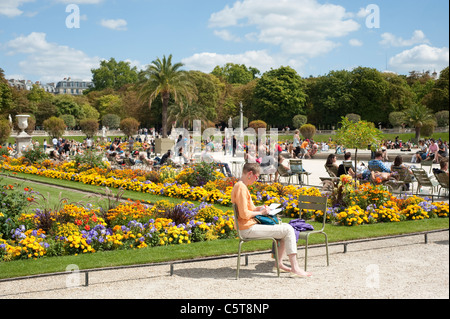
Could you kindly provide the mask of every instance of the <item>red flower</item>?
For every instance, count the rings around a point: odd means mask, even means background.
[[[85,225],[85,230],[89,231],[90,230],[90,226],[89,225]]]

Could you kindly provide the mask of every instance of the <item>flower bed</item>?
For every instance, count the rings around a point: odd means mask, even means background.
[[[87,205],[62,204],[59,210],[35,208],[29,213],[19,213],[4,208],[4,213],[0,213],[0,225],[8,224],[10,229],[0,234],[0,260],[5,261],[53,256],[74,255],[101,251],[121,249],[135,249],[158,246],[184,244],[194,242],[218,239],[232,238],[236,236],[232,211],[223,212],[210,204],[204,203],[197,207],[188,201],[178,205],[171,204],[166,201],[160,201],[152,206],[139,202],[123,202],[106,211]],[[9,184],[3,193],[10,197],[24,196],[36,204],[39,200],[39,196],[29,189],[22,191]],[[22,208],[25,209],[27,205],[23,203]]]
[[[210,204],[215,202],[230,207],[230,195],[236,180],[216,173],[213,179],[200,186],[192,186],[185,182],[187,177],[194,173],[188,169],[177,173],[163,170],[160,174],[164,176],[164,183],[147,180],[148,172],[129,170],[117,171],[97,168],[79,171],[72,162],[56,166],[45,161],[38,165],[25,165],[20,160],[5,158],[0,167],[6,170],[34,174],[54,178],[71,180],[98,186],[119,187],[130,190],[180,198],[189,201],[176,205],[161,200],[152,206],[139,202],[128,202],[101,210],[88,205],[69,205],[63,202],[56,208],[40,207],[27,214],[24,209],[28,204],[38,202],[39,196],[28,188],[18,191],[11,185],[5,185],[1,193],[0,222],[0,260],[8,260],[88,253],[104,250],[125,249],[136,249],[151,246],[186,244],[198,241],[235,237],[234,222],[231,209],[224,213]],[[329,197],[327,216],[328,221],[337,225],[350,226],[383,222],[396,222],[438,217],[448,218],[449,203],[433,203],[420,197],[394,197],[383,186],[366,184],[360,185],[355,189],[350,178],[343,176],[339,185]],[[285,217],[323,221],[324,211],[300,211],[297,206],[298,195],[322,196],[317,188],[254,183],[250,188],[252,198],[256,205],[282,203]],[[190,201],[201,201],[201,205],[197,209]],[[151,178],[158,181],[162,178],[151,172]]]

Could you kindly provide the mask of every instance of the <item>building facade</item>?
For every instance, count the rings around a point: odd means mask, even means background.
[[[57,82],[55,90],[55,94],[59,95],[60,94],[81,95],[82,95],[84,91],[92,87],[93,87],[93,82],[87,81],[77,80],[73,80],[70,78]]]
[[[93,87],[93,82],[89,81],[75,80],[70,79],[72,78],[66,78],[56,83],[49,83],[43,84],[39,81],[33,82],[29,80],[23,80],[9,79],[8,81],[9,85],[16,88],[20,90],[31,90],[33,87],[33,85],[37,85],[43,89],[47,92],[58,95],[61,94],[78,95],[82,95],[85,90]]]

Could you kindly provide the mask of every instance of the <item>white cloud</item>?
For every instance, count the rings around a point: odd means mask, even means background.
[[[380,41],[380,44],[387,46],[399,47],[406,46],[413,46],[411,45],[430,43],[423,32],[423,31],[419,30],[415,30],[412,35],[411,39],[405,40],[390,33],[384,33],[380,36],[382,37],[382,41]]]
[[[123,31],[127,30],[127,21],[126,21],[122,19],[102,19],[100,23],[102,26],[110,29],[119,31]]]
[[[356,15],[357,15],[358,18],[364,18],[368,16],[371,12],[372,11],[367,9],[369,8],[365,7],[363,8],[361,8]]]
[[[34,2],[34,0],[1,0],[0,3],[0,15],[4,15],[8,17],[14,17],[22,15],[24,13],[18,8],[23,4],[29,2]]]
[[[239,28],[253,28],[257,30],[246,34],[245,39],[252,39],[262,43],[272,44],[280,47],[282,52],[295,55],[299,54],[308,57],[314,57],[328,52],[340,45],[332,40],[343,37],[359,29],[360,25],[356,21],[348,19],[349,13],[341,6],[330,4],[320,4],[315,0],[282,0],[278,1],[268,0],[243,0],[235,2],[232,7],[227,6],[222,10],[211,15],[209,22],[209,27],[225,29],[230,27]],[[223,38],[224,33],[215,33]]]
[[[8,55],[16,55],[21,54],[25,55],[24,60],[20,61],[19,65],[23,73],[28,75],[38,77],[43,82],[50,82],[57,81],[65,77],[70,77],[85,80],[89,80],[92,78],[91,69],[99,66],[100,57],[90,57],[83,52],[79,50],[55,43],[47,42],[45,33],[33,32],[26,36],[20,36],[10,41],[4,45]]]
[[[272,68],[277,68],[283,65],[288,65],[294,68],[303,66],[304,61],[301,59],[291,59],[281,56],[272,56],[265,50],[261,50],[257,51],[249,51],[239,54],[222,54],[207,52],[195,54],[189,58],[182,59],[182,63],[190,70],[197,70],[208,73],[212,71],[218,64],[222,66],[227,63],[244,64],[249,67],[254,67],[258,69],[262,72],[268,71]]]
[[[440,48],[433,47],[423,44],[404,51],[389,59],[389,67],[398,72],[408,72],[413,70],[420,71],[425,70],[440,71],[449,65],[449,48],[444,47]]]
[[[105,0],[54,0],[57,2],[67,4],[98,4],[104,1]]]
[[[237,36],[233,35],[232,33],[227,30],[215,30],[214,33],[217,36],[222,39],[226,41],[230,41],[239,42],[242,40]]]
[[[350,39],[349,42],[350,45],[356,47],[358,47],[363,46],[363,42],[357,39]]]

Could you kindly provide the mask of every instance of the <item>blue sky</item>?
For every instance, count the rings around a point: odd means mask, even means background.
[[[346,0],[168,0],[161,1],[149,0],[0,0],[0,65],[7,78],[26,79],[45,82],[55,82],[65,77],[87,80],[91,78],[91,68],[96,68],[101,60],[112,58],[127,61],[141,69],[158,57],[172,54],[175,62],[183,62],[186,70],[199,70],[210,73],[215,66],[231,62],[258,68],[262,72],[288,64],[304,77],[323,75],[332,70],[350,69],[361,66],[407,74],[411,71],[434,70],[438,72],[449,65],[449,4],[447,0],[372,0],[368,1]],[[79,28],[70,27],[78,21]]]

